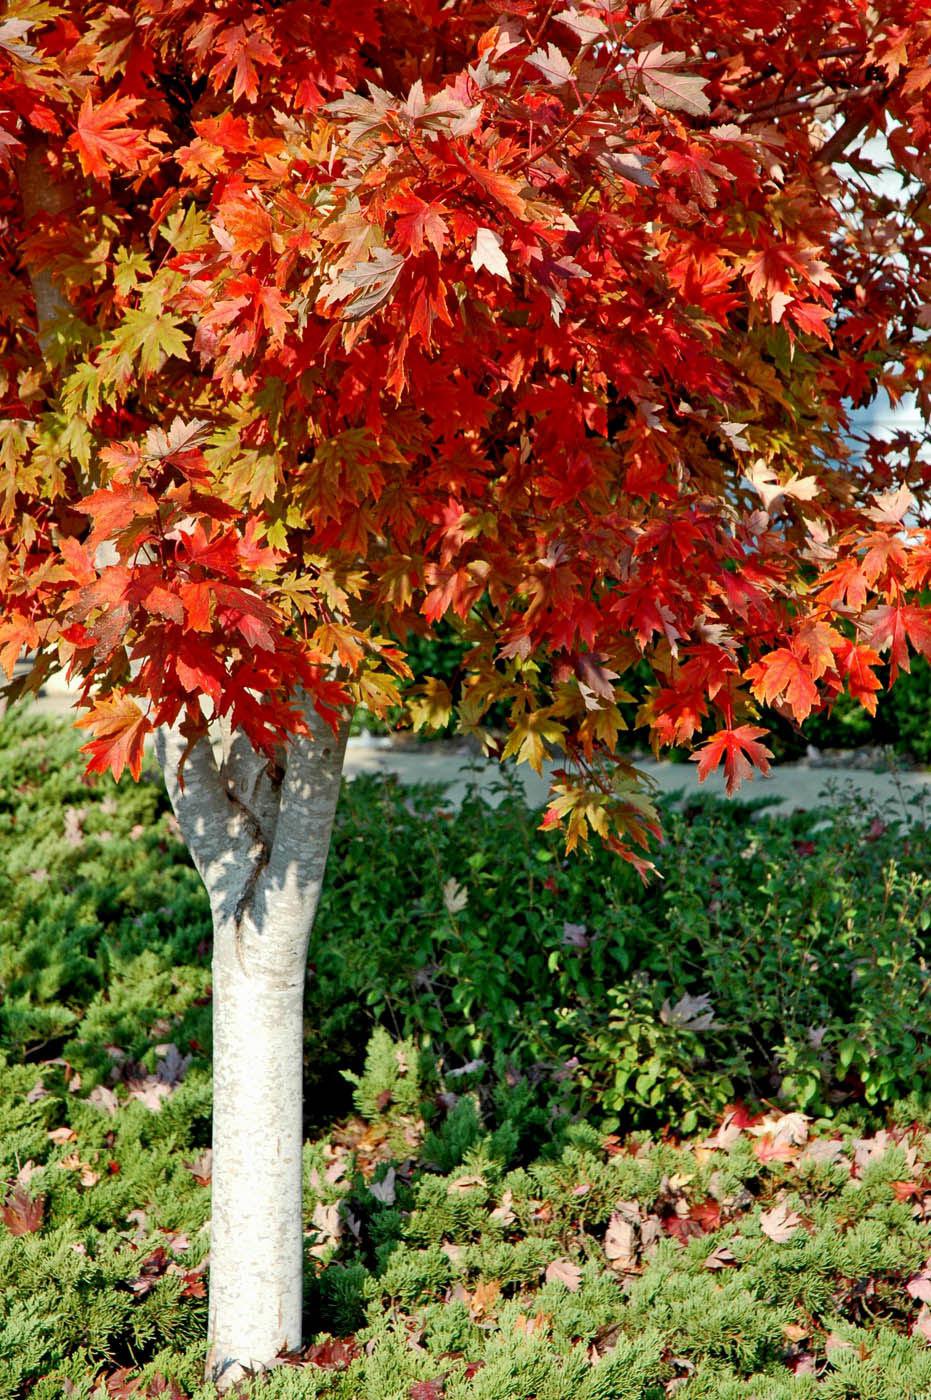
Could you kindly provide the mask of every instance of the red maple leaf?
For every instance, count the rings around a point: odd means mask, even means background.
[[[868,646],[851,642],[845,639],[835,653],[835,661],[838,673],[846,683],[851,697],[859,701],[870,714],[876,714],[877,702],[876,695],[883,687],[873,668],[881,664],[881,659],[878,653]]]
[[[404,193],[390,203],[389,207],[398,214],[394,227],[395,240],[403,251],[416,255],[422,253],[425,242],[429,243],[438,255],[442,255],[448,226],[443,216],[447,211],[441,203],[425,201],[414,193]]]
[[[344,1370],[359,1354],[359,1346],[355,1338],[351,1337],[326,1337],[308,1347],[304,1353],[307,1363],[325,1370]]]
[[[869,625],[869,641],[880,652],[890,651],[890,680],[894,681],[899,671],[910,671],[909,646],[931,660],[931,618],[926,608],[912,604],[895,603],[882,605],[863,617],[863,621]]]
[[[441,1400],[445,1393],[445,1378],[436,1378],[426,1381],[419,1381],[412,1384],[409,1392],[410,1400]]]
[[[714,734],[690,760],[698,763],[699,780],[704,781],[712,771],[716,770],[723,758],[727,794],[732,795],[744,780],[751,777],[755,766],[763,775],[768,774],[773,755],[769,749],[758,741],[767,731],[756,726],[743,725],[733,729],[725,729]]]

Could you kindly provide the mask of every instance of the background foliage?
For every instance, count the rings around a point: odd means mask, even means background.
[[[805,723],[804,736],[799,729],[775,714],[768,717],[772,727],[770,747],[779,759],[793,758],[804,754],[809,743],[821,749],[855,749],[865,746],[885,746],[922,765],[931,764],[931,664],[921,655],[913,658],[911,673],[901,673],[894,687],[878,695],[875,716],[845,693],[840,695],[832,711],[812,714]],[[440,623],[433,638],[411,634],[403,643],[414,675],[414,684],[422,684],[426,676],[444,680],[455,696],[463,678],[462,660],[469,648],[449,623]],[[624,677],[629,691],[641,700],[651,679],[648,668],[640,666]],[[385,734],[392,725],[359,708],[354,717],[355,730],[363,729]],[[645,730],[630,729],[619,736],[619,749],[646,745]],[[490,714],[490,722],[504,723],[504,711]],[[400,709],[389,718],[396,720],[402,715]],[[454,730],[451,719],[447,732]]]

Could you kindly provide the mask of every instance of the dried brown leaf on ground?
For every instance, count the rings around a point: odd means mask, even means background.
[[[551,1262],[547,1267],[545,1273],[545,1279],[547,1283],[554,1282],[560,1282],[570,1291],[574,1292],[578,1290],[581,1282],[581,1270],[578,1265],[567,1259],[561,1258]]]
[[[759,1218],[760,1227],[765,1235],[776,1243],[786,1243],[795,1235],[802,1223],[801,1217],[797,1212],[793,1211],[784,1203],[778,1203],[772,1209],[762,1212]]]
[[[12,1236],[22,1236],[40,1231],[43,1223],[46,1200],[44,1196],[31,1197],[23,1184],[15,1187],[0,1210],[0,1218]]]
[[[638,1271],[637,1255],[640,1243],[640,1229],[641,1215],[639,1205],[632,1201],[621,1201],[617,1206],[608,1223],[604,1241],[605,1255],[614,1270],[624,1273]]]

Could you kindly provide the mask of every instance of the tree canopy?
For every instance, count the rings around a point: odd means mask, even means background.
[[[702,776],[723,762],[729,789],[768,760],[761,706],[802,720],[846,690],[868,708],[916,650],[931,657],[931,536],[923,529],[921,495],[931,476],[919,434],[857,439],[851,408],[912,393],[927,412],[931,23],[922,0],[723,0],[553,4],[537,0],[123,0],[11,0],[0,24],[0,656],[10,674],[24,647],[36,655],[28,686],[62,663],[83,680],[90,768],[139,771],[146,733],[176,723],[192,744],[221,715],[268,755],[305,724],[295,695],[309,693],[325,716],[358,701],[380,714],[401,703],[419,728],[447,722],[486,739],[492,705],[510,714],[503,754],[539,765],[553,751],[563,754],[546,822],[565,822],[570,846],[592,829],[640,864],[656,819],[634,769],[614,751],[622,727],[644,724],[655,747],[695,744]],[[471,643],[460,694],[437,680],[411,686],[402,640],[451,617]],[[638,704],[624,677],[641,662],[653,678]]]

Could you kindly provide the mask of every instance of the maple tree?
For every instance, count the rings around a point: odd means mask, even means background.
[[[623,727],[644,725],[654,746],[693,745],[702,778],[723,763],[728,789],[769,762],[761,706],[801,721],[846,691],[868,709],[916,652],[931,656],[931,549],[922,500],[931,472],[919,434],[852,434],[851,407],[910,395],[927,412],[931,25],[921,0],[811,0],[774,10],[758,1],[551,3],[225,0],[10,1],[0,22],[0,597],[0,658],[9,675],[24,649],[35,658],[16,695],[62,666],[81,681],[90,770],[138,773],[153,734],[179,820],[211,895],[216,931],[217,1100],[211,1369],[226,1383],[242,1363],[264,1364],[299,1331],[300,991],[351,706],[406,713],[419,729],[447,723],[534,767],[560,753],[545,824],[564,824],[569,849],[594,832],[645,873],[658,822],[640,774],[615,751]],[[436,679],[412,685],[402,640],[451,619],[471,645],[458,693]],[[243,1118],[264,1108],[267,1122],[287,1121],[288,1149],[247,1145]],[[654,677],[639,704],[624,681],[636,664]],[[487,716],[503,704],[510,732],[499,744]],[[292,1203],[263,1229],[275,1193]]]

